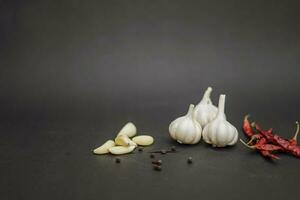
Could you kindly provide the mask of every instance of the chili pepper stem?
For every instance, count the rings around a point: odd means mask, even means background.
[[[254,148],[256,147],[252,146],[249,145],[241,139],[240,140],[241,144],[242,143],[247,147],[252,149],[256,149]]]
[[[250,116],[248,113],[246,116],[245,114],[244,120],[248,120],[248,119]]]
[[[253,135],[250,140],[246,143],[248,145],[252,143],[255,139],[256,139]]]
[[[296,121],[296,127],[297,125],[296,131],[292,139],[293,140],[297,142],[297,139],[300,127],[299,129],[299,123],[300,122]]]

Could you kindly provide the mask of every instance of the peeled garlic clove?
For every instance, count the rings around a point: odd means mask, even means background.
[[[212,144],[212,146],[217,147],[221,147],[230,146],[236,144],[236,143],[238,139],[238,132],[236,128],[231,124],[227,121],[224,113],[225,105],[225,95],[220,95],[219,102],[219,107],[217,117],[211,122],[207,125],[205,127],[202,134],[203,134],[203,140],[207,143]]]
[[[109,153],[109,148],[113,147],[115,146],[115,142],[112,140],[108,140],[108,141],[104,143],[104,144],[97,148],[93,150],[93,153],[98,154],[105,154]]]
[[[207,125],[210,122],[216,117],[218,111],[217,107],[213,105],[211,100],[210,97],[212,91],[212,87],[208,87],[204,94],[202,99],[196,107],[195,107],[193,115],[194,119],[203,127]]]
[[[120,131],[117,135],[117,136],[122,135],[127,135],[128,137],[132,137],[136,135],[137,130],[135,125],[131,122],[128,122]]]
[[[133,151],[136,147],[134,146],[126,146],[128,147],[122,146],[117,146],[109,148],[109,152],[116,155],[120,155],[129,153]]]
[[[153,144],[154,140],[155,139],[151,136],[147,135],[139,135],[141,136],[137,136],[133,138],[132,137],[132,141],[136,143],[138,145],[144,146],[148,146],[152,144]]]
[[[120,135],[116,137],[115,142],[117,145],[126,146],[137,146],[137,144],[130,139],[127,135]]]
[[[201,138],[202,129],[200,124],[195,120],[193,119],[192,114],[194,109],[194,105],[190,104],[188,112],[185,116],[180,117],[173,121],[169,126],[169,132],[171,137],[175,140],[180,143],[187,144],[195,144],[199,142]]]

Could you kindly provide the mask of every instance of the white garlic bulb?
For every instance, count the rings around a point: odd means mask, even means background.
[[[220,95],[219,99],[218,112],[217,116],[213,121],[206,125],[203,131],[203,140],[207,143],[211,144],[215,147],[224,147],[228,145],[230,146],[236,144],[236,143],[238,139],[238,132],[236,128],[226,120],[226,118],[224,114],[225,100],[225,95]]]
[[[169,132],[171,137],[175,140],[180,143],[187,144],[195,144],[199,142],[201,138],[201,134],[202,130],[201,126],[197,121],[193,119],[193,114],[194,106],[192,103],[189,107],[188,113],[184,116],[178,118],[172,122],[169,126]]]
[[[204,127],[216,117],[218,111],[217,107],[213,105],[211,100],[210,97],[212,91],[212,87],[208,87],[204,94],[202,99],[196,107],[195,106],[193,117],[194,115],[194,119],[203,127]]]

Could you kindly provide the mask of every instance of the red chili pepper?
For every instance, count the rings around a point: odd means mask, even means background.
[[[253,148],[255,148],[259,150],[274,151],[283,150],[281,146],[279,146],[271,144],[263,144],[259,145],[255,144],[257,145],[253,145]]]
[[[256,149],[257,150],[265,157],[276,159],[279,159],[279,157],[271,153],[274,151],[282,151],[290,153],[296,157],[300,157],[300,146],[297,146],[297,137],[300,131],[299,123],[297,122],[296,121],[297,127],[296,131],[294,135],[291,139],[287,140],[277,135],[272,134],[274,133],[272,128],[266,131],[262,129],[259,125],[255,124],[254,122],[250,124],[249,119],[248,121],[249,116],[247,115],[244,119],[243,126],[243,130],[246,135],[246,136],[251,138],[249,142],[247,144],[243,141],[241,140],[242,143],[248,147],[252,149]],[[251,128],[254,126],[258,133],[255,133],[257,132]],[[250,146],[248,145],[253,143],[255,140],[255,144]]]
[[[271,151],[260,151],[261,154],[265,157],[271,158],[274,159],[279,159],[281,158],[271,153],[269,152]]]
[[[269,151],[265,150],[260,150],[261,155],[268,158],[276,159],[280,159],[281,158],[273,154]],[[259,145],[266,144],[267,142],[266,138],[264,138],[261,134],[262,138],[258,140],[256,141],[258,141],[257,144]]]
[[[265,138],[261,138],[255,145],[250,146],[244,142],[244,141],[240,139],[241,142],[246,146],[252,149],[256,149],[257,150],[265,157],[271,158],[274,159],[280,159],[279,157],[271,153],[271,152],[275,151],[282,150],[282,147],[275,145],[271,144],[267,144],[267,140]]]
[[[247,144],[251,144],[255,141],[259,141],[264,138],[263,135],[259,134],[254,134],[248,142]]]
[[[274,135],[272,134],[273,130],[271,127],[270,129],[266,131],[262,130],[262,128],[257,124],[255,124],[256,131],[257,130],[258,130],[260,134],[264,136],[267,140],[268,141],[273,143],[275,142],[274,139]]]
[[[243,126],[243,130],[247,137],[251,137],[255,134],[252,129],[252,128],[248,119],[249,117],[249,115],[247,115],[244,117]]]
[[[250,144],[254,141],[260,141],[264,136],[260,133],[256,133],[252,135],[250,141],[246,144]],[[250,126],[255,128],[257,126],[255,122],[253,122],[250,124],[252,125]],[[267,130],[270,132],[272,132],[272,129]]]
[[[251,146],[247,144],[242,140],[240,139],[241,142],[248,147],[252,149],[262,150],[271,151],[276,151],[284,149],[280,146],[272,144],[268,144],[264,142],[265,143],[261,142],[263,143],[258,142],[257,144]]]
[[[260,134],[256,134],[253,129],[253,124],[251,123],[250,125],[249,116],[251,115],[247,115],[244,117],[243,126],[243,130],[247,137],[251,138],[249,142],[246,144],[250,144],[254,141],[260,140],[263,136]]]
[[[267,143],[267,139],[263,137],[262,138],[258,140],[257,145],[267,144],[265,143]]]
[[[299,123],[296,122],[297,126],[297,129],[295,134],[293,138],[289,140],[285,140],[285,139],[277,135],[273,135],[268,129],[268,131],[264,131],[257,125],[256,124],[256,129],[270,142],[283,148],[283,150],[292,154],[297,157],[300,157],[300,147],[298,146],[297,145],[297,137],[299,130]]]
[[[297,157],[300,157],[300,147],[296,145],[292,145],[289,143],[291,142],[284,139],[277,135],[274,135],[274,139],[278,145],[279,145],[286,151]]]

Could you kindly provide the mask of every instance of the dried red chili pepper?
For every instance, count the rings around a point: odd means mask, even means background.
[[[271,153],[273,151],[275,151],[273,147],[271,151],[270,148],[266,148],[267,140],[267,139],[263,137],[263,136],[259,134],[255,134],[255,135],[253,135],[250,141],[246,144],[245,142],[241,140],[241,142],[251,149],[255,149],[259,151],[262,156],[267,158],[276,159],[276,160],[280,159],[279,157]],[[258,135],[256,136],[260,135],[260,138],[255,140],[257,143],[255,145],[251,146],[247,145],[252,142],[251,141],[252,139],[253,142],[256,135]],[[278,147],[275,148],[278,149]]]
[[[241,142],[246,146],[252,149],[256,149],[257,150],[265,157],[271,158],[274,159],[280,159],[279,157],[271,153],[271,152],[281,150],[283,149],[279,146],[271,144],[267,144],[267,140],[265,138],[261,138],[255,145],[250,146],[244,142],[244,141],[240,139]]]
[[[300,147],[296,145],[292,145],[289,143],[291,142],[284,139],[277,135],[274,135],[274,139],[279,146],[280,146],[286,151],[297,157],[300,157]]]
[[[296,122],[297,126],[297,129],[295,134],[293,138],[289,140],[285,140],[285,139],[277,135],[273,135],[272,132],[268,131],[264,131],[257,125],[256,124],[256,129],[270,142],[281,147],[284,151],[288,152],[297,157],[300,157],[300,147],[298,146],[297,145],[297,136],[299,132],[299,123]]]
[[[273,134],[273,129],[270,129],[266,131],[262,129],[259,125],[255,124],[254,122],[250,124],[249,119],[249,115],[246,115],[243,122],[243,130],[246,136],[252,139],[246,144],[244,141],[241,140],[242,143],[248,147],[252,149],[256,149],[258,151],[265,157],[276,159],[279,159],[279,157],[271,153],[274,151],[281,151],[290,153],[296,157],[300,157],[300,146],[297,146],[297,138],[300,131],[299,123],[297,121],[296,123],[297,127],[296,131],[294,135],[291,139],[288,140],[281,137],[277,135]],[[254,144],[250,146],[249,144],[252,144],[253,142]]]
[[[257,145],[267,144],[265,143],[267,143],[267,139],[263,137],[262,138],[258,140]]]
[[[282,150],[284,149],[280,146],[272,144],[262,143],[261,144],[259,143],[256,144],[251,146],[247,144],[241,139],[239,140],[246,146],[252,149],[262,150],[269,151],[275,151]]]
[[[261,140],[264,136],[262,134],[258,133],[255,133],[252,129],[253,134],[254,133],[251,137],[251,138],[247,144],[251,144],[252,142]],[[252,122],[251,125],[251,127],[255,128],[256,127],[256,123],[254,122]],[[272,129],[267,130],[270,132],[272,132]]]
[[[271,127],[270,129],[266,131],[262,130],[262,128],[257,124],[255,124],[256,131],[257,130],[258,130],[260,134],[264,136],[267,140],[268,141],[274,143],[275,143],[274,139],[274,135],[272,134],[273,130]]]
[[[281,158],[273,154],[269,151],[265,150],[260,150],[261,155],[268,158],[276,159],[280,159]],[[257,144],[259,145],[264,144],[268,143],[267,142],[266,138],[262,137],[262,138],[258,140]]]
[[[249,142],[246,144],[250,144],[255,141],[260,140],[263,136],[260,134],[255,133],[253,129],[253,123],[250,124],[249,117],[251,115],[247,115],[244,117],[243,126],[243,132],[244,132],[246,136],[250,138]]]
[[[271,153],[269,152],[271,151],[260,151],[261,154],[265,157],[275,159],[279,159],[281,158]]]
[[[249,115],[246,115],[244,118],[243,124],[243,128],[242,126],[244,133],[247,135],[245,136],[251,137],[255,134],[252,129],[252,128],[248,119],[249,117]]]
[[[267,157],[275,159],[279,159],[280,158],[274,155],[269,151],[265,150],[260,150],[261,155],[264,155],[262,156]],[[258,140],[254,140],[258,143],[256,144],[259,145],[266,144],[267,142],[267,141],[263,136],[262,138]],[[249,141],[247,144],[248,144],[251,142]]]

